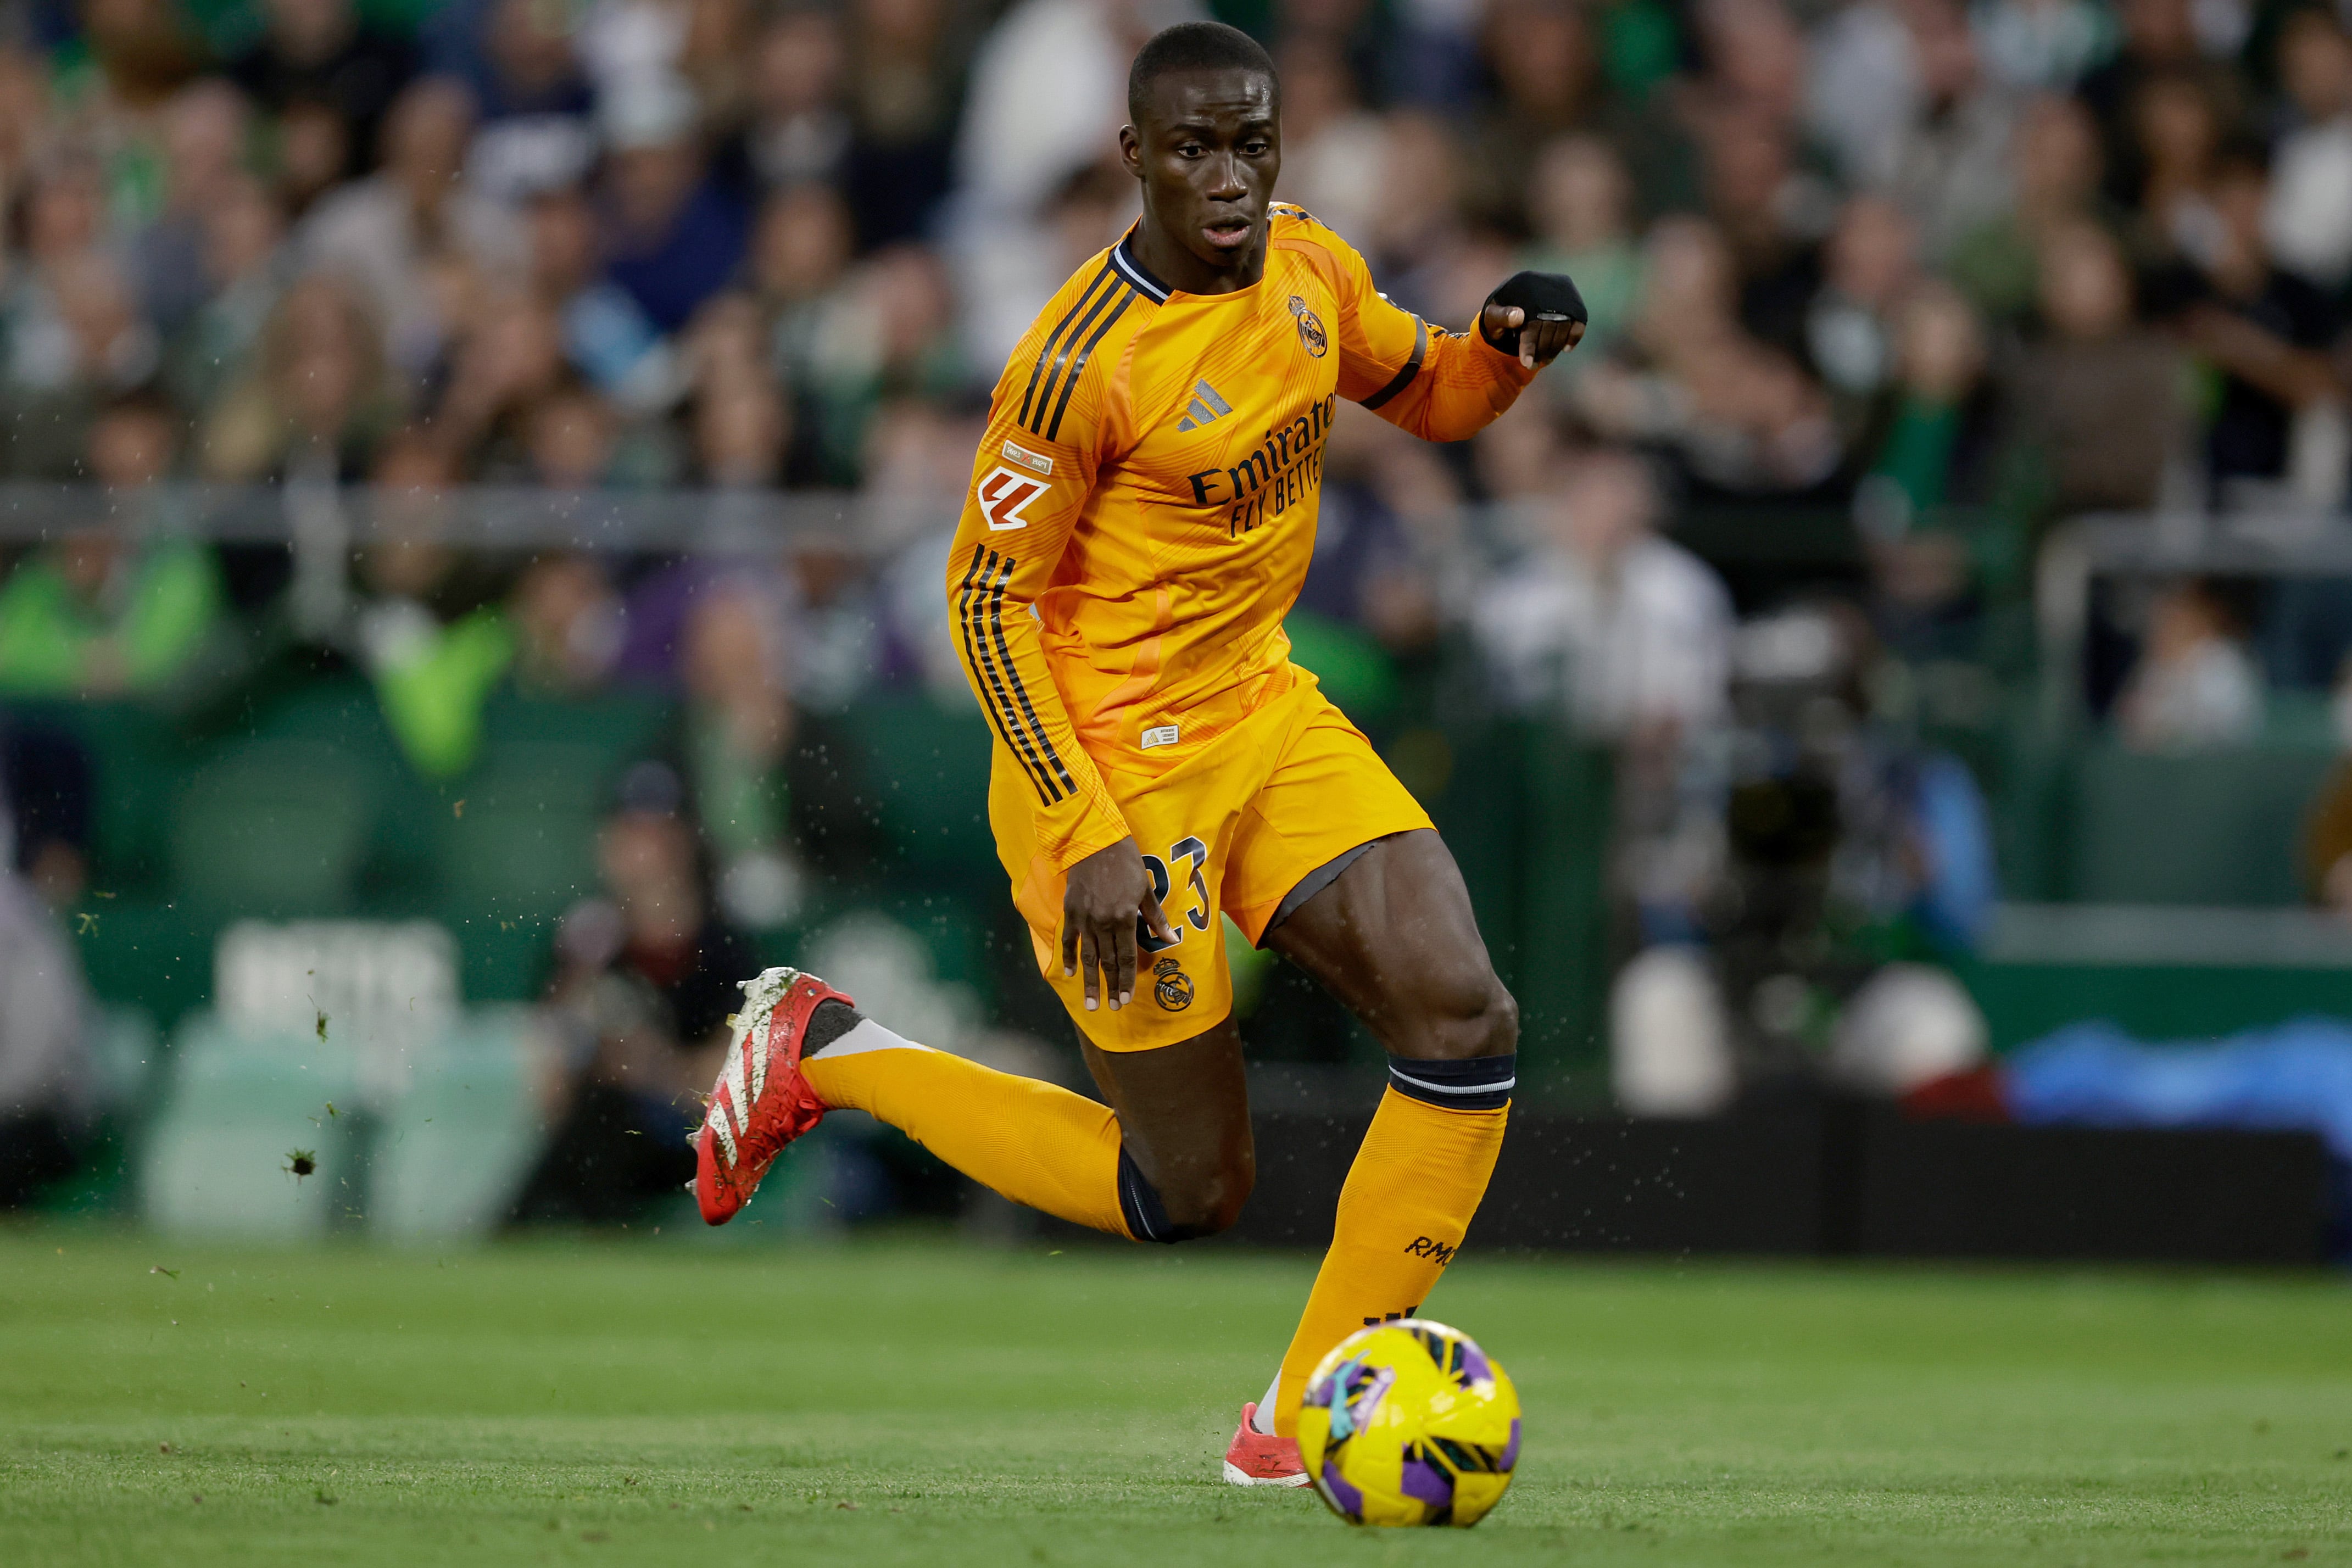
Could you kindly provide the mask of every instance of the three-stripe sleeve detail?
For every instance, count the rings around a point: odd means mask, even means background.
[[[1087,308],[1108,282],[1114,290],[1121,285],[1115,269],[1107,264],[1088,283],[1079,298],[1052,330],[1042,348],[1024,393],[1017,422],[1024,427],[1034,429],[1030,419],[1039,383],[1058,347],[1066,348],[1065,336],[1076,337],[1072,328],[1087,311]],[[1052,398],[1050,382],[1045,396]],[[1036,411],[1042,415],[1044,403],[1040,402]],[[1076,331],[1084,331],[1083,325],[1077,325]]]
[[[1093,297],[1093,301],[1055,350],[1049,340],[1048,350],[1054,356],[1034,410],[1027,410],[1025,423],[1030,432],[1053,440],[1088,355],[1113,321],[1117,320],[1135,296],[1132,287],[1120,278]],[[1097,329],[1097,322],[1108,308],[1109,314]],[[1054,409],[1049,431],[1047,416],[1048,406]],[[1056,385],[1061,387],[1060,402],[1055,404]],[[1082,337],[1087,339],[1082,350],[1078,343]],[[1063,384],[1066,369],[1068,372],[1066,385]]]
[[[1417,375],[1424,361],[1428,340],[1428,328],[1424,321],[1415,316],[1416,337],[1413,348],[1408,360],[1390,382],[1370,398],[1363,400],[1360,406],[1369,411],[1376,411],[1405,390]]]
[[[1055,407],[1050,427],[1043,433],[1048,440],[1057,439],[1064,415],[1091,353],[1136,298],[1131,288],[1123,295],[1078,351]]]
[[[1009,750],[1017,755],[1045,805],[1058,801],[1062,797],[1025,731],[1014,716],[1006,687],[990,651],[987,636],[979,622],[978,605],[991,580],[1000,574],[1000,558],[977,544],[958,593],[957,616],[966,656],[979,680],[992,722]],[[1002,559],[1001,570],[1008,578],[1013,562],[1009,556]]]
[[[1005,587],[1009,582],[1015,564],[1009,554],[1003,559],[1002,570],[994,574],[989,593],[989,619],[996,648],[1024,716],[1061,792],[1076,796],[1077,788],[1052,743],[1044,725],[1039,721],[1010,650],[1003,629],[1002,612]]]

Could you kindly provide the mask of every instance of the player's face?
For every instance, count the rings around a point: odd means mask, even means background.
[[[1142,181],[1144,205],[1152,226],[1215,271],[1225,272],[1261,262],[1268,208],[1280,166],[1279,122],[1274,79],[1265,73],[1239,68],[1171,72],[1155,82],[1143,121],[1122,133],[1122,152],[1127,167]]]

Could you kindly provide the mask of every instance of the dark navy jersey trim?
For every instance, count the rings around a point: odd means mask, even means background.
[[[1418,373],[1424,361],[1428,341],[1428,329],[1425,322],[1415,316],[1416,336],[1415,344],[1407,361],[1388,384],[1360,404],[1368,411],[1376,411],[1406,389]]]
[[[1136,230],[1130,229],[1111,252],[1111,262],[1127,280],[1153,303],[1164,303],[1171,291],[1136,259],[1130,247]]]

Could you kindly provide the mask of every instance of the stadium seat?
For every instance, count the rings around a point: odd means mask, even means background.
[[[184,785],[173,810],[169,843],[170,886],[179,898],[205,908],[278,917],[340,913],[352,906],[371,831],[376,794],[371,774],[331,745],[312,741],[261,740],[243,744],[203,766]]]
[[[665,701],[626,694],[578,702],[543,701],[502,693],[486,709],[487,739],[480,761],[469,774],[439,788],[446,804],[434,810],[433,852],[444,912],[474,924],[542,922],[595,889],[594,828],[614,779],[628,761],[654,746],[669,710]]]
[[[594,841],[596,820],[614,758],[604,747],[545,742],[499,747],[465,785],[461,806],[456,800],[437,826],[437,885],[446,906],[506,921],[553,915],[595,889]]]
[[[177,1036],[171,1086],[148,1139],[140,1176],[144,1214],[158,1231],[176,1236],[225,1235],[291,1240],[316,1238],[352,1219],[362,1194],[357,1122],[348,1109],[358,1098],[352,1057],[301,1036],[242,1034],[228,1030],[209,1015],[196,1015]],[[313,1151],[318,1169],[306,1178],[287,1168],[295,1151]]]
[[[92,1069],[101,1103],[110,1109],[131,1107],[144,1103],[146,1088],[153,1082],[163,1055],[154,1019],[145,1009],[135,1005],[99,1003],[90,1039]]]
[[[182,907],[159,895],[124,894],[102,898],[93,895],[74,912],[71,926],[89,985],[97,997],[142,1009],[167,1029],[204,1006],[211,993],[215,930],[220,917]]]
[[[2318,747],[2261,747],[2191,755],[2149,755],[2103,743],[2087,747],[2076,758],[2071,798],[2072,833],[2066,838],[2066,897],[2077,902],[2250,905],[2291,905],[2303,901],[2296,856],[2305,815],[2334,758]]]
[[[919,694],[865,701],[840,716],[840,747],[846,757],[853,807],[877,831],[886,847],[851,898],[803,911],[804,926],[814,929],[858,906],[878,909],[920,937],[939,975],[986,989],[994,983],[990,949],[993,923],[1011,917],[1003,873],[986,816],[991,759],[989,727],[976,703],[943,704]]]
[[[605,755],[611,767],[656,745],[674,705],[665,695],[626,689],[577,701],[528,696],[509,689],[494,694],[485,707],[486,765],[495,766],[501,747],[551,742],[593,747]]]
[[[380,1126],[370,1167],[368,1218],[372,1233],[395,1241],[478,1234],[497,1226],[542,1148],[546,1134],[533,1085],[533,1055],[529,1015],[520,1009],[495,1009],[470,1014],[417,1064],[409,1089]]]
[[[186,746],[168,721],[148,705],[128,702],[19,701],[9,704],[11,718],[28,727],[52,727],[74,736],[87,750],[92,768],[91,831],[95,870],[103,880],[96,884],[115,892],[128,885],[148,883],[163,859],[170,805],[186,766]]]
[[[879,698],[861,703],[843,717],[856,765],[861,793],[892,845],[912,869],[980,870],[997,874],[995,849],[985,815],[991,753],[987,725],[975,703],[950,708],[921,696]]]

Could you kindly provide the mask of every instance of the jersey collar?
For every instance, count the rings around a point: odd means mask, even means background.
[[[1139,219],[1110,251],[1110,264],[1119,276],[1154,304],[1165,304],[1176,292],[1142,265],[1133,250],[1133,241],[1139,228]],[[1260,283],[1254,283],[1230,291],[1208,295],[1185,294],[1186,301],[1212,304],[1238,301],[1255,297]]]
[[[1166,302],[1171,291],[1141,264],[1133,254],[1132,243],[1137,229],[1132,226],[1111,252],[1110,260],[1112,265],[1127,281],[1155,304]]]

